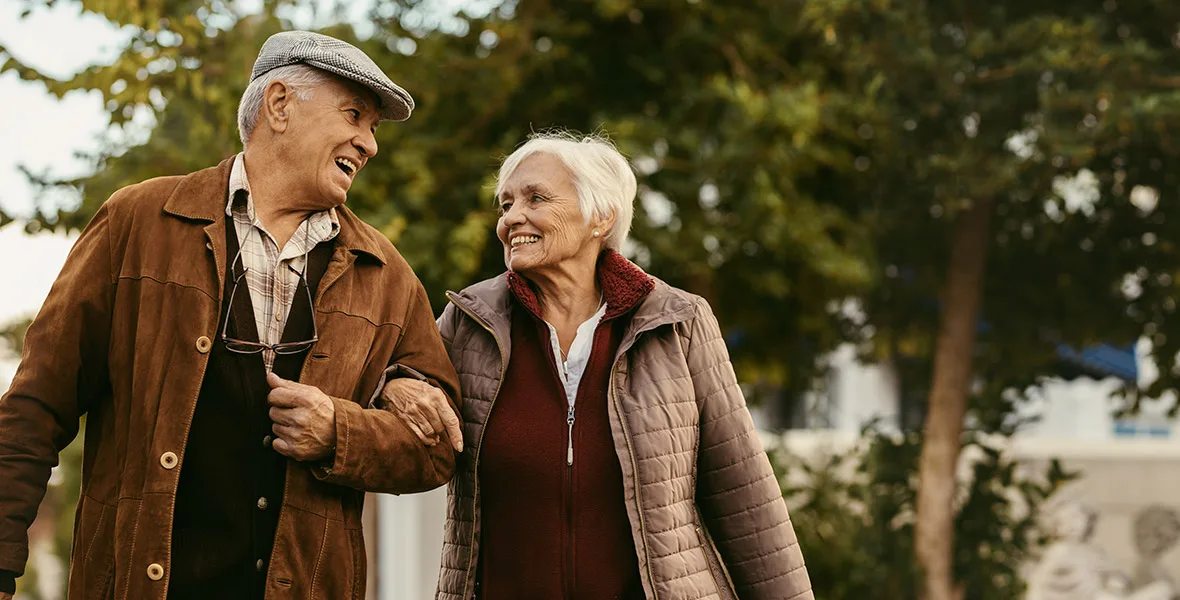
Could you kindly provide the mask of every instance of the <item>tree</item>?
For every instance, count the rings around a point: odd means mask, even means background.
[[[791,503],[795,527],[817,598],[916,598],[920,592],[923,578],[913,558],[915,541],[914,522],[918,492],[915,477],[922,441],[921,433],[890,434],[869,426],[855,447],[839,452],[800,457],[780,446],[770,453],[783,482],[784,497]],[[1053,460],[1043,472],[1029,472],[1002,452],[1015,427],[1010,425],[996,432],[972,431],[965,445],[973,456],[962,493],[965,501],[954,519],[954,566],[964,583],[966,600],[1007,600],[1024,597],[1025,585],[1019,569],[1035,557],[1047,538],[1038,521],[1038,508],[1063,484],[1077,477]]]
[[[992,4],[834,1],[810,3],[812,26],[837,38],[849,64],[861,65],[861,80],[883,80],[878,106],[888,114],[890,136],[869,155],[865,194],[877,204],[868,216],[876,225],[876,250],[887,275],[866,299],[866,323],[874,328],[877,355],[904,353],[932,363],[919,471],[915,552],[924,573],[922,598],[942,600],[963,597],[962,578],[954,569],[955,474],[966,420],[996,421],[1001,389],[1023,390],[1056,371],[1057,344],[1125,343],[1156,333],[1155,359],[1170,367],[1178,350],[1162,331],[1176,327],[1168,320],[1175,304],[1147,287],[1171,286],[1175,249],[1165,242],[1176,227],[1159,208],[1145,210],[1128,197],[1132,189],[1164,195],[1175,192],[1175,181],[1155,170],[1175,163],[1167,124],[1175,121],[1175,79],[1170,77],[1176,7],[1160,2],[1145,2],[1124,10],[1114,1],[1096,5],[1041,1]],[[1064,183],[1090,180],[1083,203],[1063,192]],[[1167,373],[1151,391],[1175,388],[1175,373]],[[1125,291],[1127,278],[1148,282],[1140,294]],[[1094,253],[1094,248],[1117,248],[1117,252]]]
[[[0,329],[0,338],[7,347],[8,353],[12,356],[19,358],[23,350],[23,344],[25,333],[32,320],[31,318],[19,318],[3,325]]]
[[[843,340],[834,325],[830,302],[865,289],[872,282],[868,230],[825,197],[825,186],[856,173],[848,144],[863,145],[855,127],[871,113],[873,88],[827,80],[826,54],[813,58],[803,51],[823,38],[799,27],[800,6],[765,0],[735,7],[645,2],[495,3],[485,16],[445,15],[430,2],[375,2],[372,35],[359,40],[349,25],[333,25],[326,30],[388,60],[397,79],[416,95],[419,107],[410,122],[383,126],[377,138],[382,148],[351,191],[349,206],[398,245],[441,309],[444,293],[503,270],[501,252],[492,234],[496,217],[490,195],[496,162],[532,130],[556,126],[586,131],[606,129],[642,170],[643,196],[634,231],[636,260],[662,278],[707,296],[732,332],[735,355],[747,378],[763,378],[806,390],[817,371],[815,360]],[[105,4],[97,9],[114,22],[140,26],[126,52],[112,65],[100,65],[66,81],[52,81],[10,57],[4,68],[46,83],[56,94],[71,89],[98,89],[112,104],[112,123],[121,123],[138,108],[152,111],[157,123],[145,144],[97,156],[95,174],[72,181],[43,181],[77,187],[83,199],[80,207],[45,207],[38,217],[44,226],[80,227],[115,188],[158,175],[188,172],[229,155],[237,148],[233,114],[254,54],[267,35],[287,26],[273,15],[291,2],[267,3],[263,15],[233,15],[221,2],[151,3],[139,11]]]

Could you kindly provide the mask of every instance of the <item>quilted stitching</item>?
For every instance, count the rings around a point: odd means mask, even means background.
[[[734,592],[717,589],[717,582],[725,585],[725,575],[711,572],[699,528],[708,529],[731,577],[738,598],[813,600],[805,565],[777,482],[742,397],[716,319],[703,299],[691,297],[695,310],[690,320],[674,322],[643,334],[621,360],[615,379],[620,411],[630,431],[636,471],[629,460],[622,460],[626,501],[633,507],[636,495],[644,515],[648,564],[639,565],[655,577],[650,583],[658,600],[733,599]],[[463,406],[469,458],[476,448],[500,377],[499,352],[491,335],[450,305],[439,322],[469,398]],[[437,599],[442,600],[470,600],[472,589],[471,540],[478,541],[479,518],[474,499],[475,479],[470,460],[463,460],[449,490],[450,511]],[[691,298],[661,283],[638,310],[631,323],[656,322],[658,315],[645,314],[645,310],[673,311],[678,298]],[[500,300],[484,298],[487,306],[504,306]],[[620,454],[626,457],[627,447],[620,445]]]

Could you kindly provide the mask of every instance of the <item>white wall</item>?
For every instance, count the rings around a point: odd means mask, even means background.
[[[900,414],[898,386],[894,372],[886,365],[861,364],[857,361],[855,349],[852,345],[843,345],[832,355],[831,364],[834,371],[828,393],[834,411],[832,420],[834,428],[839,430],[857,432],[867,423],[878,418],[885,424],[896,425]]]
[[[1113,395],[1121,386],[1121,382],[1112,378],[1098,380],[1082,377],[1071,381],[1053,380],[1046,382],[1030,401],[1019,406],[1019,415],[1036,416],[1040,420],[1020,432],[1022,436],[1085,440],[1106,440],[1127,439],[1128,433],[1116,433],[1116,418],[1114,414],[1119,402]],[[832,359],[833,373],[827,394],[831,413],[826,418],[834,430],[857,433],[863,425],[876,418],[884,425],[897,425],[900,412],[898,384],[891,368],[887,365],[869,365],[857,363],[852,346],[843,346],[835,352]],[[1157,401],[1145,400],[1138,415],[1122,419],[1124,425],[1133,425],[1142,431],[1132,437],[1147,437],[1146,429],[1154,429],[1156,437],[1167,431],[1169,440],[1179,437],[1171,434],[1172,422],[1165,413],[1174,399],[1171,395]],[[1150,346],[1146,342],[1140,343],[1136,352],[1141,386],[1145,386],[1155,379],[1157,371],[1149,356]]]
[[[378,536],[376,562],[377,599],[382,600],[426,600],[434,597],[439,571],[446,506],[446,486],[425,493],[395,496],[382,494],[377,496],[377,530]]]

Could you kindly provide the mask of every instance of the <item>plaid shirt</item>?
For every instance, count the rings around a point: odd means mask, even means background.
[[[281,341],[287,318],[309,252],[319,243],[332,239],[338,234],[340,226],[334,209],[314,213],[304,220],[281,250],[275,240],[258,219],[250,192],[245,166],[244,153],[240,153],[234,161],[230,177],[226,213],[232,217],[241,250],[241,261],[246,270],[245,280],[248,286],[260,343],[275,344]],[[274,352],[265,349],[262,356],[268,373],[273,368]]]

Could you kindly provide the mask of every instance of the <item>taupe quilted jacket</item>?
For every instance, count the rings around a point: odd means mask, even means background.
[[[615,445],[624,476],[624,496],[635,542],[644,591],[648,600],[743,599],[813,599],[810,583],[781,492],[746,408],[717,321],[705,300],[656,280],[656,287],[635,311],[612,368],[608,407]],[[451,301],[438,321],[442,337],[460,377],[466,450],[458,461],[456,475],[450,484],[438,600],[472,600],[480,531],[479,489],[477,475],[482,435],[510,357],[510,293],[505,275],[448,295]]]

